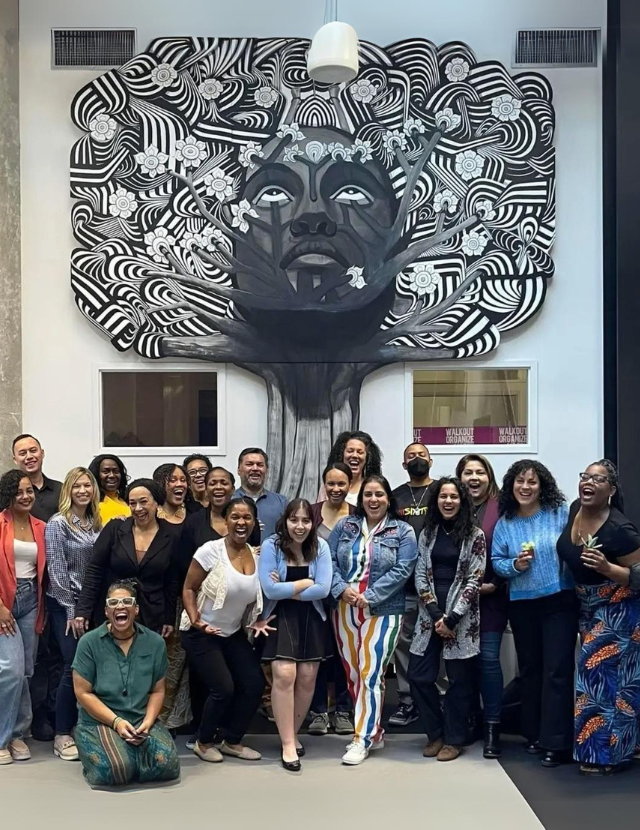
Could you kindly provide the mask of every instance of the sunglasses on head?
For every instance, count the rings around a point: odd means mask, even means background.
[[[115,608],[119,605],[129,608],[135,606],[136,602],[136,598],[132,596],[128,596],[126,597],[110,597],[106,599],[106,603],[107,607],[111,608]]]

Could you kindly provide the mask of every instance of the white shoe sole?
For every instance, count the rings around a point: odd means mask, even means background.
[[[368,753],[362,757],[357,759],[349,759],[345,757],[342,758],[342,764],[347,765],[359,765],[365,761],[368,757],[369,753]]]
[[[80,761],[78,753],[72,757],[65,757],[60,750],[53,748],[53,754],[57,757],[64,761],[71,762]]]

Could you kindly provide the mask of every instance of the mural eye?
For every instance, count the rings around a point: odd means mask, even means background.
[[[335,201],[345,204],[367,206],[373,204],[373,198],[364,188],[352,185],[347,185],[340,188],[335,192],[331,198]]]
[[[263,207],[272,205],[273,204],[285,205],[293,201],[293,197],[283,187],[271,185],[262,189],[255,199],[255,204]]]

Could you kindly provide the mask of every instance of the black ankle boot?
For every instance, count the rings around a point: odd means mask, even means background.
[[[496,759],[502,756],[502,747],[500,737],[500,723],[487,723],[485,726],[485,739],[484,744],[483,757],[489,759]]]

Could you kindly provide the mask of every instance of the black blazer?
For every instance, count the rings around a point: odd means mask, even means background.
[[[107,588],[113,581],[121,579],[134,579],[138,584],[139,623],[159,633],[163,625],[175,625],[178,588],[177,570],[175,566],[174,550],[178,536],[170,523],[158,518],[159,529],[143,559],[139,564],[135,552],[133,532],[134,518],[130,517],[122,521],[113,518],[105,527],[95,541],[92,555],[85,574],[81,594],[76,607],[76,614],[99,624],[105,620],[104,609]]]

